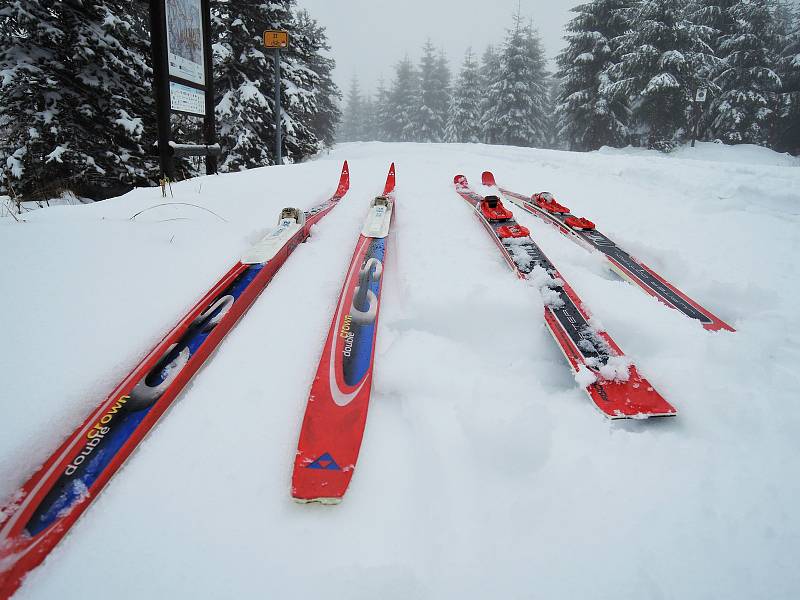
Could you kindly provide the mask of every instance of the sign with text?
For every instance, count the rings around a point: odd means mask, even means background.
[[[205,91],[193,88],[170,80],[170,110],[202,116],[205,116]]]
[[[268,30],[263,33],[263,43],[266,48],[275,49],[284,49],[288,47],[289,41],[288,32],[279,30]]]
[[[166,32],[169,69],[169,75],[201,85],[205,84],[204,56],[201,0],[166,0],[165,6]]]

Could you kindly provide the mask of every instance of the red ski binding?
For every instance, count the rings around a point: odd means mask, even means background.
[[[538,206],[552,213],[570,213],[569,209],[558,203],[550,192],[541,192],[533,196],[532,199]]]
[[[486,196],[480,203],[480,211],[484,218],[489,221],[501,221],[511,219],[514,215],[505,208],[500,200],[497,196]]]
[[[595,224],[591,221],[587,219],[582,217],[581,218],[570,216],[565,219],[564,223],[568,226],[575,229],[587,230],[591,230],[595,229]]]
[[[527,228],[518,224],[510,226],[506,225],[500,227],[496,230],[499,237],[504,239],[507,238],[519,238],[529,236],[530,232]]]

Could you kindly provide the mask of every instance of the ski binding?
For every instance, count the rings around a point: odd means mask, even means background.
[[[391,221],[391,216],[393,207],[392,202],[387,196],[377,196],[370,204],[369,212],[362,231],[363,236],[371,238],[385,238],[388,234]]]
[[[242,264],[259,264],[268,262],[280,251],[288,240],[305,226],[305,213],[297,208],[287,207],[282,210],[276,228],[267,234],[244,254],[241,260]]]

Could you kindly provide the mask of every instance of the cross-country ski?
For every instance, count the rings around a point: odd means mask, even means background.
[[[677,411],[639,374],[607,332],[600,331],[590,323],[590,317],[578,296],[531,238],[528,229],[518,224],[497,196],[481,196],[470,189],[466,176],[458,175],[454,178],[455,190],[473,207],[476,217],[490,235],[513,271],[519,278],[531,281],[540,291],[544,305],[544,317],[547,326],[575,374],[578,382],[585,390],[597,408],[608,418],[645,418],[659,416],[674,416]]]
[[[332,210],[349,189],[349,169],[345,160],[336,191],[331,198],[306,212],[296,208],[283,209],[275,228],[246,252],[242,259],[212,287],[146,357],[125,378],[12,498],[12,502],[2,509],[0,524],[0,597],[11,595],[27,572],[36,567],[68,531],[174,401],[190,380],[260,294],[297,246],[309,237],[311,227]],[[51,432],[55,438],[61,432]]]
[[[704,328],[713,331],[721,330],[734,331],[732,327],[711,313],[667,281],[646,265],[621,248],[606,236],[596,229],[595,224],[587,219],[573,215],[548,192],[544,192],[528,197],[498,186],[492,173],[484,170],[481,181],[484,186],[497,189],[499,194],[507,198],[517,206],[554,227],[562,234],[588,250],[598,251],[604,255],[613,271],[654,297],[667,306],[675,309],[687,316],[700,322]]]
[[[292,497],[299,502],[314,502],[333,504],[340,502],[348,487],[358,458],[365,426],[372,384],[382,285],[388,238],[395,206],[395,165],[391,164],[382,194],[371,200],[367,217],[348,268],[309,396],[298,443],[292,479]]]

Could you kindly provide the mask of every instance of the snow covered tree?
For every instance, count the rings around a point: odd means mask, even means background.
[[[380,78],[376,89],[375,106],[375,139],[379,141],[386,141],[390,139],[390,132],[392,120],[389,92],[386,88],[383,78]]]
[[[314,112],[310,122],[310,126],[316,137],[327,147],[331,146],[334,142],[335,131],[341,119],[341,113],[338,103],[342,97],[341,92],[333,80],[332,73],[335,66],[335,61],[322,53],[330,50],[325,29],[303,9],[297,12],[297,28],[309,45],[308,66],[316,76],[313,80],[312,92],[315,100]]]
[[[351,84],[347,94],[346,103],[344,111],[344,117],[338,139],[344,142],[355,141],[359,141],[363,139],[362,132],[363,119],[362,108],[362,101],[360,87],[357,78],[354,76],[351,80]]]
[[[492,131],[490,142],[510,145],[542,147],[546,145],[548,105],[547,74],[544,69],[544,60],[540,42],[530,26],[523,26],[521,14],[515,14],[513,27],[509,30],[501,56],[498,79],[488,88],[486,110],[482,119],[482,125],[485,132]]]
[[[433,44],[428,40],[424,47],[419,69],[420,91],[419,106],[414,126],[413,139],[423,142],[439,142],[443,140],[449,102],[449,93],[450,73],[446,58],[441,54],[437,57]]]
[[[559,69],[556,75],[560,80],[561,87],[556,100],[556,138],[569,149],[584,151],[597,149],[604,145],[621,146],[627,142],[629,109],[625,96],[609,97],[600,93],[601,88],[609,83],[606,71],[611,65],[615,42],[615,38],[623,34],[627,28],[624,9],[629,8],[632,0],[594,0],[571,9],[578,14],[567,25],[567,45],[556,59]]]
[[[800,7],[798,7],[793,19],[789,19],[787,25],[787,32],[783,39],[782,48],[778,63],[778,70],[782,85],[779,101],[778,117],[775,129],[774,141],[776,149],[780,151],[789,151],[796,155],[800,153]]]
[[[691,99],[698,84],[697,74],[702,72],[701,65],[707,55],[699,27],[685,19],[685,0],[641,0],[633,9],[626,12],[629,16],[628,31],[619,37],[619,57],[607,71],[614,82],[600,88],[602,94],[617,101],[630,101],[632,109],[632,141],[636,144],[667,151],[686,138],[690,124]]]
[[[370,96],[366,96],[362,102],[362,113],[361,134],[360,139],[363,141],[373,141],[377,139],[376,124],[376,104]]]
[[[497,123],[494,121],[485,119],[484,116],[488,114],[492,108],[491,104],[492,100],[488,91],[498,83],[501,76],[501,60],[493,45],[488,45],[482,56],[479,70],[479,74],[481,85],[481,100],[480,104],[482,141],[490,144],[497,143],[499,133],[496,129]]]
[[[214,46],[215,63],[216,109],[219,137],[224,149],[221,170],[240,170],[274,163],[273,146],[270,142],[274,137],[276,120],[273,92],[274,71],[271,56],[265,56],[261,36],[264,29],[281,29],[289,31],[291,43],[288,50],[281,53],[281,124],[283,132],[284,154],[288,161],[298,161],[319,151],[324,145],[313,129],[313,124],[320,113],[318,96],[323,88],[320,84],[320,76],[312,67],[319,64],[317,55],[325,40],[310,39],[321,35],[321,29],[305,29],[299,27],[292,10],[294,0],[273,1],[268,3],[228,2],[216,0],[215,8],[219,40]]]
[[[445,141],[474,143],[482,141],[482,134],[480,125],[481,113],[481,101],[482,93],[478,68],[470,48],[467,52],[453,90],[446,130]]]
[[[98,198],[125,191],[134,185],[146,183],[155,163],[144,149],[145,117],[154,110],[150,87],[151,73],[146,57],[148,49],[143,36],[144,24],[141,16],[132,16],[129,5],[119,0],[102,0],[90,3],[76,2],[43,3],[29,0],[10,0],[0,10],[0,74],[0,121],[5,127],[0,154],[5,155],[5,167],[0,174],[0,184],[23,195],[54,195],[69,190],[79,195]]]
[[[524,29],[524,44],[529,64],[530,74],[529,85],[532,93],[531,104],[531,112],[530,116],[532,128],[536,133],[534,140],[535,144],[541,147],[549,147],[549,139],[552,135],[554,106],[551,101],[551,75],[547,70],[546,65],[547,61],[541,40],[533,25],[532,19]]]
[[[395,66],[395,76],[389,96],[390,117],[388,123],[389,141],[416,141],[415,136],[417,129],[416,120],[419,113],[420,99],[420,91],[419,76],[408,55]]]
[[[771,123],[774,117],[775,94],[780,89],[781,81],[774,69],[778,59],[773,50],[777,45],[776,33],[770,9],[770,0],[741,0],[728,9],[733,21],[732,32],[719,38],[720,71],[713,81],[721,90],[711,107],[713,118],[712,127],[716,136],[729,143],[741,143],[766,144],[769,136]]]

